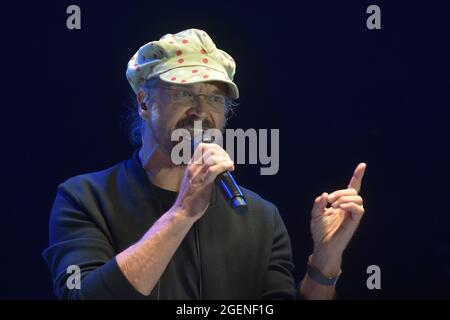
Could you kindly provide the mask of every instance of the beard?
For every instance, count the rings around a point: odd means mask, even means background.
[[[217,128],[213,120],[207,119],[200,119],[194,116],[189,116],[179,120],[175,125],[174,129],[169,129],[164,127],[162,121],[159,121],[153,124],[150,128],[152,134],[156,141],[166,154],[170,156],[173,147],[179,143],[182,139],[186,138],[192,140],[198,135],[207,130]],[[187,130],[189,134],[188,137],[183,136],[177,141],[172,141],[171,138],[172,132],[177,129],[183,129]],[[194,121],[201,121],[201,131],[199,132],[195,131]]]

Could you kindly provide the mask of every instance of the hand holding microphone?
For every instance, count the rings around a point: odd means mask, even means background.
[[[208,207],[213,187],[217,177],[223,173],[234,170],[234,164],[225,150],[218,145],[213,143],[206,143],[200,142],[196,148],[193,156],[187,166],[181,183],[179,193],[174,205],[174,209],[182,215],[194,220],[198,220],[205,212]],[[234,191],[230,193],[232,199],[236,198]],[[226,180],[224,185],[228,184]]]
[[[233,209],[240,213],[244,212],[247,208],[247,203],[245,198],[243,194],[230,172],[227,170],[218,175],[216,178],[216,183],[222,191],[224,196],[230,205]],[[205,135],[203,137],[203,143],[212,143],[212,137]]]

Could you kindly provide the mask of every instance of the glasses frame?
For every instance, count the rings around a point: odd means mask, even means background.
[[[174,92],[185,92],[189,93],[190,97],[189,96],[190,100],[189,105],[195,105],[195,100],[193,99],[199,99],[200,96],[203,96],[208,104],[216,109],[223,108],[225,109],[228,97],[227,95],[217,93],[211,94],[196,94],[187,89],[177,88],[171,88],[164,86],[158,86],[154,88],[162,89]],[[223,100],[223,102],[220,102],[220,105],[216,104],[213,100],[214,97],[221,97]],[[172,101],[173,102],[180,103],[180,101],[178,101],[174,100],[172,95],[168,94],[168,95]]]

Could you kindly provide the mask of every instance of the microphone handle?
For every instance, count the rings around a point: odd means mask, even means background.
[[[247,209],[247,203],[245,198],[242,192],[229,171],[225,171],[216,177],[216,182],[221,189],[224,195],[231,207],[240,213]]]
[[[242,192],[229,171],[225,171],[217,176],[215,180],[216,184],[218,185],[229,204],[233,209],[239,213],[244,213],[247,209],[247,202]],[[197,147],[194,140],[194,138],[191,143],[191,147],[192,155]],[[211,137],[203,137],[202,142],[207,143],[212,143]]]

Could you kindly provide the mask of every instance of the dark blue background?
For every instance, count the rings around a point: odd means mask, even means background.
[[[257,192],[277,205],[287,225],[293,244],[297,282],[303,276],[307,256],[311,251],[309,216],[313,199],[322,192],[345,188],[357,162],[364,161],[368,166],[361,193],[365,200],[366,216],[345,254],[338,294],[339,298],[450,298],[449,190],[448,149],[450,132],[450,10],[445,1],[275,1],[269,2],[197,1],[59,1],[41,3],[7,2],[2,45],[2,74],[6,105],[2,109],[2,127],[6,128],[2,164],[2,240],[0,298],[53,298],[49,272],[40,255],[47,244],[48,217],[58,183],[77,174],[103,169],[129,157],[132,151],[121,120],[130,104],[131,90],[125,78],[126,62],[140,46],[163,35],[194,27],[206,30],[219,47],[231,54],[237,62],[236,82],[241,92],[240,106],[229,128],[280,128],[280,170],[276,176],[260,176],[258,165],[239,165],[234,175],[239,183]],[[71,4],[80,5],[82,13],[82,30],[72,32],[66,28],[66,7]],[[382,11],[382,29],[373,31],[366,29],[366,7],[371,4],[379,4]],[[381,266],[381,290],[366,289],[366,267],[372,264]]]

